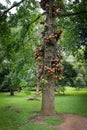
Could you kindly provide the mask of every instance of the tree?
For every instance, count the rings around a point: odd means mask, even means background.
[[[55,113],[54,98],[54,94],[55,80],[57,80],[61,78],[61,72],[63,71],[63,67],[61,66],[60,62],[62,58],[61,53],[61,48],[57,43],[57,42],[60,38],[62,31],[58,29],[57,30],[56,23],[55,19],[60,15],[62,7],[62,3],[61,2],[59,6],[56,0],[53,1],[49,0],[41,0],[40,5],[43,10],[45,10],[46,19],[43,21],[41,21],[41,24],[44,25],[44,31],[42,33],[43,41],[42,45],[40,45],[37,49],[36,47],[35,57],[39,63],[38,64],[38,71],[37,75],[41,84],[42,88],[42,101],[41,114],[44,115],[54,115]]]
[[[38,45],[38,40],[35,39],[35,37],[34,32],[36,31],[35,28],[35,24],[32,23],[36,22],[39,18],[39,15],[37,18],[37,12],[39,11],[35,11],[36,13],[34,13],[35,6],[36,8],[37,6],[37,2],[33,1],[25,1],[23,0],[18,3],[14,3],[10,8],[3,8],[3,12],[2,10],[0,19],[2,19],[2,25],[0,22],[0,48],[3,53],[1,53],[0,58],[2,65],[2,70],[0,71],[3,71],[4,66],[9,68],[9,72],[8,75],[4,75],[5,78],[4,79],[1,86],[6,85],[6,87],[9,87],[12,93],[10,93],[11,96],[13,92],[13,90],[17,89],[22,82],[23,81],[25,81],[30,88],[30,82],[31,79],[30,79],[29,75],[32,74],[33,70],[35,69],[34,64],[34,59],[33,52],[36,42],[36,40]],[[17,14],[9,14],[8,17],[5,17],[13,7],[17,7],[18,5],[18,9]],[[28,71],[32,68],[32,72]],[[23,4],[20,6],[21,2]],[[4,31],[3,33],[3,30],[6,30],[6,32]],[[4,63],[7,62],[6,64]],[[32,2],[32,6],[31,4]],[[29,9],[30,7],[30,11]],[[33,13],[31,13],[32,11]],[[23,16],[24,14],[24,18]],[[33,38],[34,36],[34,40]],[[5,55],[2,55],[3,54]],[[8,86],[7,85],[8,83]]]
[[[87,57],[87,54],[86,56],[87,52],[87,13],[82,14],[84,15],[78,15],[75,19],[77,22],[75,26],[76,30],[77,30],[77,34],[80,40],[79,43],[78,48],[85,50],[84,51],[83,56],[84,54],[84,58],[86,61]],[[77,10],[83,11],[83,10],[87,11],[86,7],[87,3],[87,1],[85,0],[80,1],[82,2],[78,1],[75,3],[77,5],[75,9],[74,7],[75,12]]]
[[[71,1],[67,0],[69,1],[66,3],[65,2],[66,12],[63,16],[65,16],[61,18],[60,22],[59,22],[61,27],[62,27],[64,31],[63,32],[63,36],[61,41],[62,45],[67,49],[65,50],[69,50],[71,54],[72,53],[75,57],[76,56],[78,52],[78,56],[79,54],[78,50],[82,50],[85,52],[81,55],[85,56],[82,58],[85,59],[86,62],[87,46],[87,8],[86,10],[87,1],[85,0],[75,0]]]
[[[74,10],[76,9],[73,7],[78,7],[79,7],[77,3],[75,6],[73,2],[72,4],[72,1],[65,3],[66,7],[67,8],[64,8],[64,6],[61,0],[53,0],[55,1],[49,0],[41,0],[40,5],[44,11],[44,12],[46,19],[40,23],[45,26],[44,27],[44,31],[42,32],[43,42],[40,46],[40,41],[39,41],[35,39],[34,43],[38,42],[39,48],[38,46],[35,53],[35,57],[39,63],[37,63],[38,67],[38,73],[37,71],[38,80],[40,83],[42,87],[42,103],[41,114],[48,115],[53,114],[51,115],[55,114],[54,99],[54,92],[55,80],[60,79],[61,77],[61,73],[63,70],[63,68],[60,62],[62,58],[60,52],[61,52],[61,48],[57,43],[57,41],[59,41],[62,31],[56,28],[60,24],[55,24],[60,21],[59,17],[68,17],[65,21],[64,22],[68,23],[70,24],[68,29],[61,27],[64,29],[65,35],[70,38],[66,40],[62,37],[65,46],[65,41],[69,41],[70,43],[69,39],[72,39],[71,46],[71,48],[70,48],[70,44],[67,44],[67,48],[71,49],[73,47],[72,52],[77,49],[76,37],[77,32],[72,30],[72,23],[73,23],[73,30],[75,29],[74,23],[72,22],[70,25],[72,18],[71,16],[69,19],[68,15],[69,16],[73,15],[74,20],[74,16],[82,14],[87,11],[82,10],[82,12],[78,12],[79,9]],[[25,48],[29,45],[25,43],[33,43],[31,39],[34,38],[35,30],[34,32],[36,20],[39,20],[41,15],[37,16],[40,12],[35,8],[38,7],[37,2],[34,0],[22,0],[18,3],[14,3],[10,8],[4,9],[1,12],[0,18],[3,19],[6,15],[6,18],[1,21],[5,21],[6,25],[10,24],[8,25],[12,35],[12,31],[17,30],[19,31],[15,33],[14,37],[16,37],[16,44],[10,44],[8,39],[7,45],[6,43],[5,46],[5,52],[8,52],[9,56],[10,57],[6,57],[9,62],[8,58],[9,59],[11,59],[10,62],[12,66],[11,67],[10,71],[14,74],[17,66],[16,67],[12,64],[18,63],[16,62],[16,58],[17,56],[19,62],[17,62],[21,65],[19,68],[23,68],[18,70],[17,73],[19,75],[26,75],[24,70],[23,72],[20,70],[24,69],[27,63],[27,55],[25,51],[28,53]],[[7,14],[13,7],[17,7],[17,13],[12,15],[10,12],[7,18]],[[70,35],[66,35],[69,30],[76,36],[74,38],[69,32],[68,34]],[[3,42],[4,38],[3,37],[2,42],[0,48],[4,47],[3,46]],[[62,9],[65,9],[65,13],[66,13],[65,15],[63,11],[62,13]],[[24,77],[22,77],[25,82],[26,84],[26,81]],[[0,27],[5,27],[0,24]],[[19,55],[20,55],[24,56],[20,58]],[[58,20],[57,21],[54,19],[58,18]],[[39,29],[38,25],[36,29]],[[16,50],[13,48],[17,47]],[[17,55],[15,57],[14,53],[15,54]],[[11,37],[7,38],[10,39],[10,38]],[[64,32],[63,35],[64,37]],[[68,28],[68,24],[67,25]]]
[[[74,82],[77,75],[77,73],[75,69],[73,64],[69,62],[65,61],[62,62],[62,63],[64,67],[64,70],[62,76],[63,74],[63,79],[57,82],[59,83],[56,83],[64,87],[65,86],[69,85],[68,84],[73,87],[74,86],[75,86]],[[74,64],[75,64],[75,63],[74,62]]]
[[[78,74],[75,81],[76,87],[78,91],[81,87],[82,88],[86,86],[86,83],[84,79],[82,74],[78,73]]]

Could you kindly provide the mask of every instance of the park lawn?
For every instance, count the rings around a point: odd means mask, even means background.
[[[9,93],[0,93],[0,130],[54,130],[56,129],[52,129],[49,125],[46,125],[36,124],[29,121],[29,117],[38,115],[40,111],[41,101],[35,100],[29,101],[31,100],[27,100],[27,96],[23,93],[16,93],[14,97],[9,96]]]
[[[0,130],[54,130],[54,129],[50,127],[49,122],[49,121],[46,122],[48,122],[48,124],[45,125],[32,123],[33,122],[29,121],[29,117],[38,115],[40,111],[41,103],[41,97],[39,101],[37,100],[27,100],[27,97],[23,92],[19,93],[16,92],[15,96],[10,98],[9,93],[0,93]],[[76,95],[64,96],[55,96],[55,102],[56,112],[61,114],[68,113],[78,114],[80,115],[87,116],[87,96],[85,93],[84,95],[78,94],[79,95],[74,94]],[[51,121],[56,119],[50,119],[50,122],[54,122],[53,123],[55,122]],[[47,120],[48,120],[50,118],[47,118]]]
[[[80,88],[78,92],[77,89],[73,87],[65,87],[65,95],[87,95],[87,88]]]
[[[56,110],[57,113],[62,113],[62,114],[66,113],[70,113],[77,114],[84,116],[87,116],[87,88],[80,89],[79,91],[75,90],[77,89],[73,87],[66,87],[65,90],[65,95],[60,96],[56,96],[55,100]]]

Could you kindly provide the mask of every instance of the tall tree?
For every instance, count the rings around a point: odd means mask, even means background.
[[[42,103],[41,114],[48,115],[55,114],[54,99],[54,92],[55,80],[60,79],[61,77],[61,73],[63,70],[62,66],[61,66],[60,62],[62,58],[60,52],[61,52],[61,48],[57,43],[57,41],[59,41],[62,31],[58,29],[57,28],[56,21],[55,19],[60,17],[61,16],[65,17],[66,15],[69,16],[74,15],[72,16],[79,14],[79,15],[83,13],[84,12],[82,9],[82,12],[78,13],[79,8],[75,10],[74,6],[75,4],[71,2],[67,2],[69,3],[66,9],[69,11],[65,12],[69,14],[65,14],[61,13],[62,8],[63,10],[63,5],[62,0],[53,0],[55,1],[49,0],[41,0],[40,5],[44,11],[45,17],[46,19],[40,23],[44,25],[44,30],[42,33],[43,39],[43,43],[36,49],[35,56],[38,62],[38,73],[37,71],[38,80],[41,84],[42,88]],[[18,37],[17,37],[19,41],[16,43],[20,43],[18,47],[19,48],[21,48],[17,50],[20,50],[22,47],[25,48],[25,42],[29,42],[27,41],[32,38],[30,34],[34,34],[32,32],[32,28],[35,28],[35,23],[30,29],[30,26],[40,18],[40,16],[36,17],[38,11],[36,9],[37,5],[35,0],[22,0],[18,3],[14,3],[11,7],[0,12],[0,18],[3,19],[11,9],[18,6],[17,10],[17,14],[13,15],[9,13],[8,17],[9,16],[11,16],[7,19],[6,24],[7,24],[9,19],[11,19],[9,23],[13,22],[10,24],[9,28],[16,27],[16,30],[19,29],[19,34],[22,34]],[[14,58],[12,58],[13,48],[10,52],[9,49],[9,41],[7,47],[8,51],[11,55],[10,55],[13,60],[11,61],[14,61]],[[67,18],[66,23],[71,20],[68,18]],[[73,47],[77,48],[76,44],[73,44]],[[77,3],[75,7],[79,7]],[[68,46],[69,49],[70,47],[70,45],[66,45]],[[0,25],[0,27],[5,27],[1,25]],[[74,40],[75,42],[76,38],[74,38]],[[14,44],[10,44],[10,46],[12,45]],[[76,27],[74,26],[73,26],[74,28]],[[71,37],[72,38],[73,40],[73,37]],[[15,50],[14,53],[15,55]],[[75,1],[77,0],[73,0]],[[70,7],[69,5],[70,3]],[[26,36],[26,40],[25,38]]]
[[[58,5],[56,0],[52,1],[53,0],[41,0],[40,4],[41,8],[45,11],[46,19],[40,23],[44,25],[44,31],[42,33],[43,41],[42,45],[37,48],[36,49],[35,56],[37,60],[38,62],[39,60],[38,67],[38,71],[37,75],[41,84],[42,88],[42,101],[41,114],[44,115],[54,115],[55,113],[54,96],[54,94],[55,80],[59,80],[61,77],[61,73],[63,69],[63,68],[60,63],[61,58],[62,60],[61,53],[61,48],[57,43],[60,38],[62,31],[58,29],[57,28],[55,19],[60,15],[62,7],[62,4]]]

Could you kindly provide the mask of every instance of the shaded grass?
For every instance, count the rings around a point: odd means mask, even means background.
[[[48,126],[49,125],[44,125],[32,123],[29,123],[25,125],[18,128],[20,129],[17,130],[57,130],[55,129],[54,129]]]
[[[44,120],[50,125],[58,125],[62,123],[64,121],[62,119],[54,117],[46,117]]]
[[[16,96],[13,97],[9,96],[9,93],[0,93],[0,130],[53,130],[55,129],[50,127],[51,124],[55,125],[62,121],[60,121],[60,119],[48,117],[45,119],[47,123],[46,126],[44,123],[44,125],[32,123],[28,120],[29,118],[29,117],[38,115],[40,111],[41,103],[41,99],[40,97],[40,101],[34,100],[27,100],[27,97],[24,92],[20,92],[22,93],[16,93]],[[61,114],[68,113],[77,114],[85,116],[87,116],[87,95],[85,94],[73,94],[73,97],[70,93],[71,96],[56,96],[55,98],[55,102],[56,112],[59,113],[63,113]],[[67,89],[66,93],[72,91],[70,92],[75,91],[73,87],[73,90]],[[85,93],[86,90],[81,90]]]
[[[62,113],[62,114],[66,113],[70,113],[77,114],[84,116],[87,116],[87,95],[82,96],[84,95],[79,95],[77,96],[58,96],[55,98],[56,112],[58,113]]]
[[[10,97],[8,93],[0,93],[0,130],[54,130],[54,129],[47,125],[36,124],[32,123],[28,120],[29,118],[29,117],[38,115],[38,114],[40,111],[41,101],[35,101],[37,100],[29,101],[28,102],[27,98],[24,93],[16,93],[16,96],[12,97]]]

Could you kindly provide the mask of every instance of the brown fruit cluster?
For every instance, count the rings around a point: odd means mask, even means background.
[[[61,67],[60,60],[62,59],[58,58],[56,58],[52,60],[51,63],[51,67],[45,66],[44,67],[44,71],[54,78],[55,79],[60,79],[61,78],[61,74],[64,68],[63,67],[62,65]]]
[[[55,73],[59,75],[61,74],[64,68],[60,65],[57,65],[55,68]]]
[[[51,75],[55,73],[54,69],[47,66],[44,66],[44,71],[50,74]]]
[[[59,4],[57,7],[56,2],[54,5],[53,3],[52,10],[52,16],[55,17],[62,15],[61,14],[62,5],[61,7],[62,4]],[[43,10],[49,11],[49,0],[41,0],[40,5]]]
[[[51,68],[47,66],[44,66],[44,71],[54,78],[54,79],[59,80],[57,79],[61,79],[61,74],[64,68],[59,64],[55,64],[55,66]]]
[[[60,38],[62,31],[60,30],[56,30],[56,31],[48,36],[44,36],[44,39],[46,43],[48,43],[55,39],[58,41],[59,37]]]
[[[58,63],[59,65],[60,59],[61,58],[56,58],[51,61],[52,67],[56,67],[57,65]]]
[[[53,77],[55,78],[53,79],[59,79],[64,68],[59,64],[61,59],[61,57],[57,57],[59,58],[56,58],[51,61],[52,69],[54,70],[55,74]]]
[[[37,61],[41,61],[39,62],[37,62],[38,68],[37,72],[37,76],[40,82],[42,78],[44,74],[44,73],[48,75],[47,76],[55,79],[56,80],[61,79],[61,74],[63,70],[63,68],[60,63],[60,62],[62,58],[61,53],[61,49],[59,45],[58,45],[54,43],[58,43],[57,42],[60,38],[62,31],[60,30],[55,30],[56,27],[53,21],[51,24],[47,19],[45,20],[40,22],[40,24],[44,25],[44,31],[42,33],[43,39],[44,37],[44,45],[40,46],[37,48],[36,49],[35,54],[34,52],[35,56],[35,59],[36,57]],[[55,1],[55,3],[53,1],[51,2],[55,4],[52,4],[51,6],[53,7],[48,6],[51,4],[49,2],[51,1],[47,0],[41,0],[40,5],[43,10],[45,10],[45,13],[50,15],[51,16],[55,18],[59,16],[60,16],[61,12],[61,8],[59,7],[58,6]],[[50,62],[50,66],[46,66],[48,65],[44,66],[44,64],[45,62],[40,62],[42,61],[43,61],[44,57],[44,51],[45,47],[48,47],[45,44],[48,44],[48,46],[51,44],[55,44],[55,46],[54,51],[55,49],[55,53],[54,57],[56,57],[50,61],[48,62]],[[53,31],[51,31],[50,32],[49,27],[53,27],[52,28]],[[51,7],[51,12],[50,10]],[[54,26],[54,30],[53,28]]]
[[[44,55],[44,50],[43,46],[38,46],[40,47],[37,47],[34,53],[35,57],[38,61],[42,61],[43,53]]]
[[[53,68],[55,71],[55,75],[53,77],[56,79],[60,79],[61,75],[61,73],[62,73],[64,68],[59,64],[57,65],[55,66],[57,67]]]
[[[54,34],[50,34],[52,35],[46,36],[44,38],[45,42],[48,43],[54,39],[55,39],[55,38]]]

